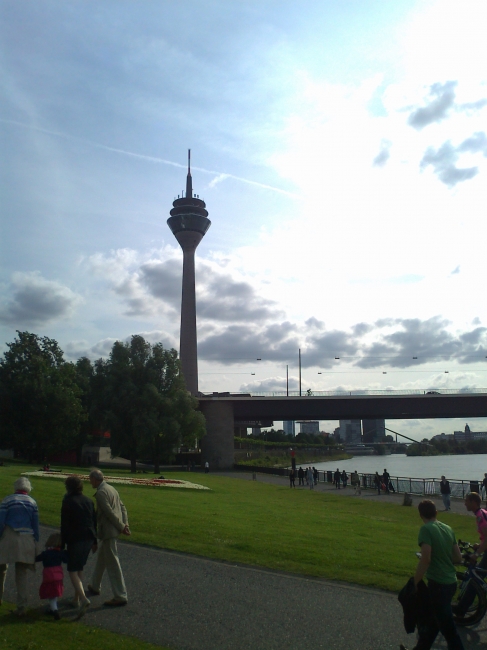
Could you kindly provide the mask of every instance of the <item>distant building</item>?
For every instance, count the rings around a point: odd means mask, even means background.
[[[464,431],[454,431],[454,440],[458,442],[464,442],[470,440],[487,439],[487,432],[472,432],[468,424],[466,424]]]
[[[448,434],[443,433],[435,435],[431,439],[431,440],[440,441],[447,441],[445,442],[452,441],[454,438],[454,434]]]
[[[362,421],[363,443],[371,443],[382,442],[386,436],[385,427],[385,419],[367,419]]]
[[[297,421],[300,425],[300,433],[313,434],[315,435],[320,433],[319,425],[319,421]]]
[[[289,435],[289,434],[295,437],[295,421],[283,421],[283,429],[285,434]]]
[[[340,434],[340,427],[338,427],[334,429],[333,436],[335,440],[339,440],[341,439]]]
[[[362,443],[362,431],[361,420],[340,420],[340,437],[345,443],[352,444]]]

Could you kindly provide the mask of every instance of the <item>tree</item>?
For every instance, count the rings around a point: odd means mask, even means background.
[[[74,364],[64,361],[63,354],[56,341],[47,337],[40,337],[33,333],[17,331],[18,337],[13,343],[7,344],[8,350],[0,361],[0,447],[11,447],[17,452],[25,456],[31,461],[35,459],[41,461],[56,453],[70,450],[78,433],[83,414],[79,388],[76,383],[76,374]]]
[[[80,426],[76,441],[76,447],[77,463],[81,464],[82,451],[83,445],[87,444],[95,431],[103,427],[104,419],[104,362],[100,359],[93,364],[87,357],[82,357],[75,363],[75,380],[80,392],[80,398],[84,416]]]
[[[126,455],[130,459],[132,472],[136,472],[136,460],[143,454],[149,454],[158,473],[161,459],[167,459],[172,455],[174,447],[203,436],[205,432],[203,415],[196,411],[197,400],[189,395],[186,390],[175,350],[165,350],[160,343],[152,345],[136,334],[129,343],[114,342],[109,359],[102,365],[105,379],[104,390],[107,426],[110,430],[112,453]]]

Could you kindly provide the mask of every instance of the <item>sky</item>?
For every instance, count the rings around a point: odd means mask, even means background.
[[[68,360],[108,356],[113,342],[141,333],[148,340],[178,349],[182,254],[166,223],[172,203],[185,186],[187,149],[191,147],[193,188],[206,203],[212,225],[198,248],[196,265],[200,391],[285,391],[287,366],[291,391],[298,387],[298,351],[302,353],[302,390],[469,390],[487,387],[487,304],[484,299],[487,173],[487,74],[485,37],[487,6],[484,0],[360,0],[291,2],[287,0],[181,0],[174,2],[116,0],[20,3],[15,0],[0,0],[0,126],[2,155],[0,159],[0,352],[22,330],[57,339]],[[462,419],[388,422],[390,427],[418,439],[465,427]],[[467,419],[472,430],[487,430],[487,419]],[[322,422],[322,427],[331,431],[338,423]]]

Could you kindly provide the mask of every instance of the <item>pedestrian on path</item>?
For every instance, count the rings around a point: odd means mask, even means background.
[[[418,506],[419,515],[424,523],[419,532],[418,543],[421,549],[421,556],[414,577],[415,588],[426,577],[428,581],[429,612],[427,618],[418,625],[418,641],[414,650],[430,650],[439,632],[444,636],[449,650],[465,650],[458,633],[452,613],[451,602],[457,588],[456,573],[454,563],[461,563],[462,557],[453,530],[447,525],[437,520],[437,512],[435,504],[429,500],[423,500]],[[401,643],[400,650],[407,650]]]
[[[295,473],[294,469],[291,469],[289,474],[290,484],[290,488],[295,488]]]
[[[378,495],[382,494],[381,493],[381,486],[382,480],[381,476],[379,476],[378,472],[376,472],[374,478],[374,484],[378,491]]]
[[[127,593],[118,555],[116,540],[120,534],[131,535],[128,523],[127,511],[117,491],[105,481],[103,473],[96,469],[90,472],[89,479],[92,487],[97,489],[95,496],[97,507],[97,535],[99,542],[97,549],[97,559],[91,582],[88,588],[93,595],[99,595],[101,590],[101,583],[103,575],[106,569],[112,588],[113,598],[105,602],[105,606],[122,606],[127,604]]]
[[[334,474],[334,479],[335,487],[336,489],[340,489],[341,474],[338,467]]]
[[[304,486],[304,471],[302,467],[300,465],[298,472],[298,486]]]
[[[38,508],[35,500],[29,494],[33,488],[27,477],[19,477],[14,484],[14,494],[6,497],[0,505],[0,605],[2,601],[7,568],[10,563],[15,564],[15,578],[17,594],[17,606],[16,615],[22,616],[26,613],[27,599],[27,577],[28,571],[35,572],[36,545],[39,541],[39,523]]]
[[[450,500],[451,490],[450,486],[449,481],[446,480],[445,476],[441,476],[440,487],[440,491],[444,505],[445,511],[449,511],[451,508],[451,504]]]
[[[317,485],[319,479],[319,475],[318,470],[314,467],[312,468],[313,472],[313,476],[314,484]]]
[[[205,469],[205,473],[209,473],[209,462],[207,461],[206,460],[204,465]]]
[[[47,613],[53,616],[55,620],[60,620],[60,615],[58,609],[58,598],[62,596],[64,591],[63,578],[64,580],[64,573],[62,563],[67,563],[68,559],[68,555],[66,551],[61,551],[62,543],[62,538],[60,533],[53,533],[48,538],[45,545],[45,550],[40,554],[36,556],[36,562],[42,562],[43,566],[43,577],[39,592],[39,596],[41,600],[48,600],[49,606]]]
[[[385,468],[382,477],[382,482],[385,487],[386,494],[389,494],[390,476],[390,475],[387,471]]]
[[[313,472],[311,467],[308,467],[307,472],[307,481],[310,489],[314,489],[314,483]]]
[[[73,607],[79,607],[78,619],[82,617],[91,603],[86,596],[83,585],[83,572],[90,553],[96,551],[97,545],[96,529],[97,525],[96,516],[92,500],[83,494],[83,483],[77,475],[69,475],[65,481],[66,494],[63,499],[61,510],[61,525],[62,547],[66,546],[68,555],[67,570],[74,590]]]
[[[341,476],[341,478],[344,490],[347,486],[348,478],[348,476],[345,470],[343,470]]]
[[[360,479],[357,471],[355,470],[351,475],[350,480],[351,478],[351,486],[355,488],[354,495],[359,495],[361,494],[360,483]]]

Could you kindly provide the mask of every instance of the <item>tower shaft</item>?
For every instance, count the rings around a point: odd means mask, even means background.
[[[192,181],[189,164],[189,151],[188,153],[188,172],[186,186],[186,196],[176,199],[170,212],[171,216],[167,222],[183,251],[183,265],[180,340],[180,363],[187,390],[193,395],[198,395],[197,329],[196,324],[195,260],[195,250],[211,224],[204,201],[194,196],[192,190]]]

